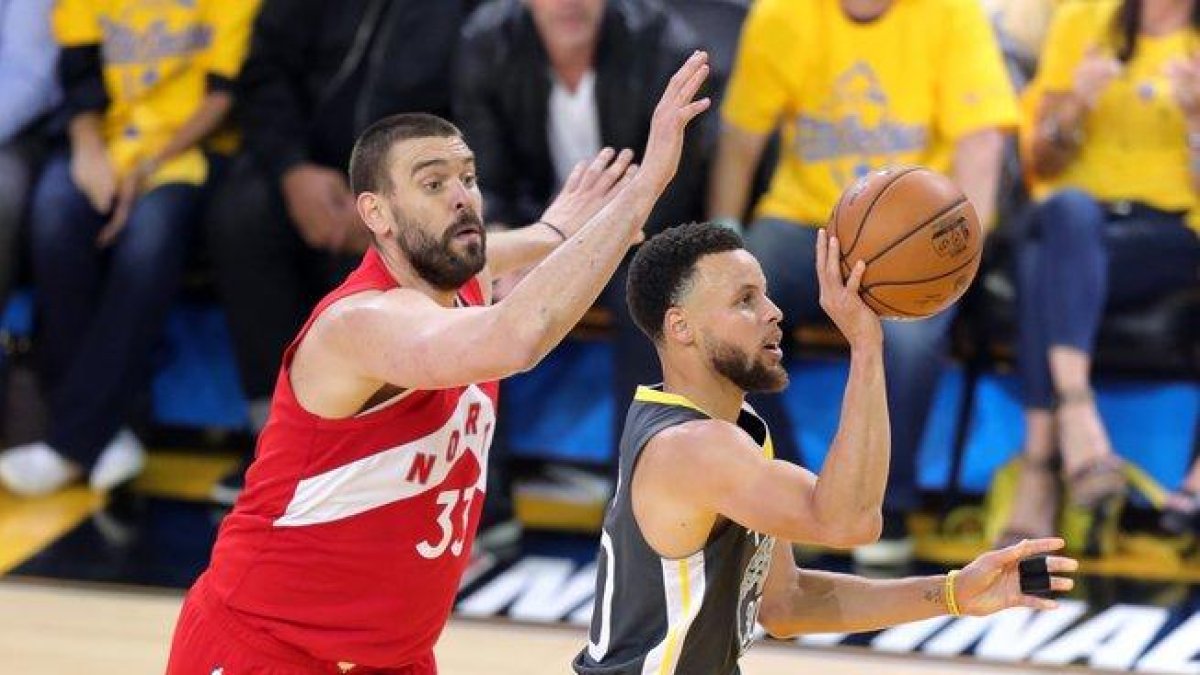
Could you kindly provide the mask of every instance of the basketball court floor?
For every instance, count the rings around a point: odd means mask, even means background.
[[[54,584],[38,581],[0,583],[0,607],[22,611],[4,611],[0,620],[0,652],[4,672],[24,675],[82,673],[93,675],[128,675],[134,673],[163,673],[172,629],[181,600],[180,593],[120,588]],[[440,671],[447,674],[556,675],[569,672],[568,664],[587,639],[583,629],[517,624],[507,620],[454,620],[441,639],[437,651]],[[743,671],[749,675],[777,675],[806,673],[834,675],[872,673],[891,675],[939,675],[943,673],[997,673],[1046,672],[1042,670],[985,666],[964,661],[936,661],[815,649],[788,649],[759,644],[743,661]]]
[[[0,674],[37,675],[161,673],[184,590],[204,567],[222,512],[202,501],[213,481],[235,463],[237,458],[197,453],[154,452],[147,473],[126,493],[108,501],[79,488],[41,500],[22,500],[0,493]],[[1078,589],[1052,614],[1015,610],[990,621],[943,618],[870,634],[814,636],[794,642],[763,639],[742,662],[746,675],[853,674],[1031,673],[1092,670],[1200,674],[1200,565],[1191,549],[1132,538],[1124,547],[1133,552],[1115,560],[1086,562]],[[511,558],[486,560],[473,570],[437,652],[443,674],[535,675],[569,673],[569,661],[584,644],[594,578],[594,535],[543,530],[529,532]],[[904,573],[934,573],[959,564],[981,550],[981,541],[946,539],[926,534],[918,543],[919,562]],[[851,570],[847,556],[807,551],[801,564],[843,571]],[[543,504],[540,508],[562,515],[568,507]]]

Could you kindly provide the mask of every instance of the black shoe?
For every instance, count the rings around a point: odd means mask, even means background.
[[[895,567],[905,565],[913,560],[915,545],[908,528],[906,514],[890,512],[884,512],[882,532],[879,541],[868,545],[855,548],[853,554],[855,562],[861,565],[873,567]]]
[[[210,492],[210,498],[216,503],[228,507],[232,507],[245,486],[245,474],[250,462],[247,458],[240,462],[236,468],[217,481]]]

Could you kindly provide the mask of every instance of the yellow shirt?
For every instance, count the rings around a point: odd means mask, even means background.
[[[1085,191],[1103,201],[1133,200],[1165,210],[1192,211],[1197,204],[1188,164],[1186,127],[1183,115],[1176,103],[1165,70],[1168,63],[1194,53],[1197,43],[1194,31],[1186,30],[1169,35],[1154,37],[1139,36],[1133,58],[1103,92],[1094,108],[1084,119],[1085,140],[1078,155],[1062,173],[1050,179],[1033,178],[1032,187],[1036,199],[1068,185]],[[1086,52],[1095,47],[1113,55],[1109,29],[1119,3],[1111,0],[1088,0],[1068,3],[1056,13],[1032,90],[1039,92],[1063,92],[1073,90],[1074,72]],[[1024,106],[1024,135],[1032,132],[1037,105]]]
[[[206,78],[209,73],[229,79],[236,79],[245,56],[253,19],[257,12],[258,0],[58,0],[53,16],[53,27],[57,41],[65,47],[96,45],[102,46],[103,76],[110,103],[105,113],[104,133],[110,157],[119,174],[124,174],[139,162],[160,150],[198,109],[206,93]],[[167,162],[151,180],[151,185],[167,182],[203,183],[208,166],[200,149],[193,149]]]
[[[949,172],[955,140],[985,128],[1011,128],[1017,123],[1016,104],[997,44],[978,0],[896,0],[883,16],[869,23],[856,23],[845,15],[838,0],[758,0],[753,6],[741,36],[739,53],[722,109],[723,121],[750,132],[765,133],[782,124],[781,154],[768,193],[757,207],[757,214],[813,224],[824,223],[844,188],[872,169],[888,163],[919,163],[943,172]]]

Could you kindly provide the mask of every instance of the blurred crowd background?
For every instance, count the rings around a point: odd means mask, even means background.
[[[952,177],[974,204],[988,232],[983,268],[973,290],[957,306],[927,320],[886,323],[886,353],[894,453],[881,542],[854,552],[861,562],[888,566],[912,559],[911,515],[929,506],[989,495],[985,538],[996,543],[1066,531],[1077,548],[1099,556],[1112,549],[1104,535],[1130,503],[1149,513],[1155,529],[1183,537],[1200,527],[1200,469],[1192,465],[1200,416],[1200,41],[1197,0],[54,0],[0,0],[0,301],[5,350],[0,486],[34,499],[82,482],[98,492],[117,489],[142,472],[148,452],[192,429],[185,443],[252,451],[254,434],[264,425],[282,352],[316,302],[354,266],[370,240],[355,211],[345,169],[356,134],[383,115],[416,111],[438,114],[458,124],[475,154],[489,228],[517,228],[536,221],[575,162],[607,146],[641,151],[655,102],[671,72],[695,49],[708,49],[715,69],[706,92],[718,103],[689,134],[681,168],[651,218],[647,233],[706,218],[743,232],[787,318],[794,391],[751,401],[771,423],[781,458],[817,468],[840,395],[838,338],[820,314],[813,271],[815,235],[843,189],[871,170],[890,163],[924,164]],[[636,384],[659,381],[653,351],[624,308],[624,266],[573,338],[539,369],[506,385],[485,528],[511,523],[514,469],[596,486],[613,480],[613,439]],[[244,465],[213,486],[211,499],[228,505],[239,492]],[[500,298],[520,276],[497,281]]]

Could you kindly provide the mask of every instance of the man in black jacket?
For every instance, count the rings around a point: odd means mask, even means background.
[[[494,226],[517,227],[534,223],[578,160],[592,156],[602,148],[643,148],[658,94],[677,67],[701,44],[682,20],[650,0],[490,0],[473,13],[463,30],[454,83],[454,115],[475,153],[487,222]],[[636,384],[660,381],[655,352],[631,321],[623,296],[626,266],[622,264],[601,301],[613,313],[617,330],[613,433],[618,435]],[[703,188],[713,129],[702,126],[687,137],[678,172],[646,224],[646,235],[702,217]]]
[[[255,26],[249,56],[241,76],[241,119],[245,146],[210,208],[208,232],[218,286],[228,314],[244,390],[251,403],[250,419],[256,432],[263,425],[283,350],[317,300],[344,276],[367,246],[366,229],[359,226],[345,172],[355,137],[375,120],[394,113],[423,112],[449,116],[451,60],[463,20],[474,1],[463,0],[266,0]],[[231,504],[241,486],[241,471],[223,479],[212,496],[218,501]]]

